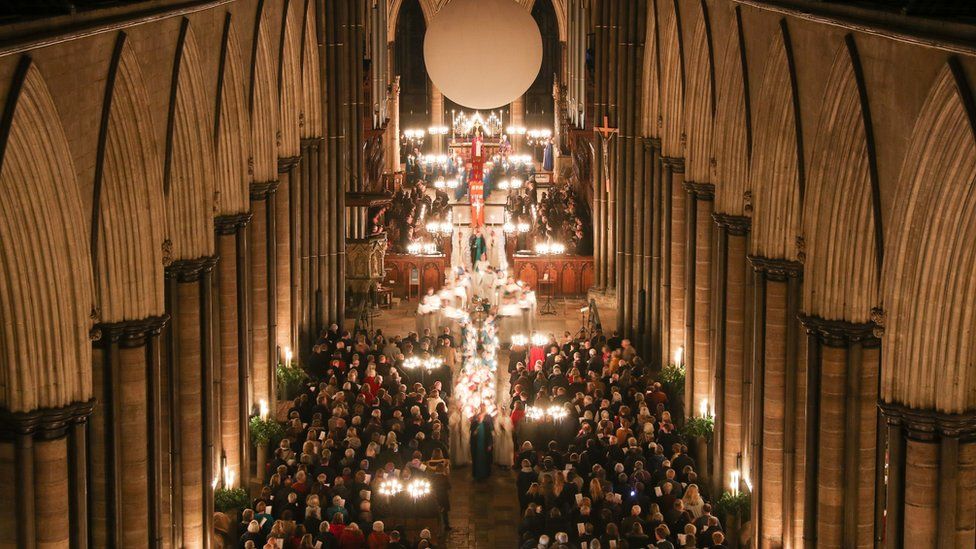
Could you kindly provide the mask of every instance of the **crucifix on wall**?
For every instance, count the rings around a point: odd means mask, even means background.
[[[606,192],[610,193],[610,184],[609,155],[609,145],[612,140],[618,133],[618,129],[609,127],[608,116],[603,116],[603,127],[594,127],[594,132],[600,136],[602,155],[602,162],[604,174],[605,188]]]

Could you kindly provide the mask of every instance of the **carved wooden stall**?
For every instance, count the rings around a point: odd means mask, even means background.
[[[439,290],[445,284],[445,277],[450,268],[450,260],[447,254],[422,255],[386,254],[385,259],[385,275],[382,281],[382,285],[391,289],[394,296],[403,299],[408,299],[422,295],[429,289]]]
[[[554,297],[576,297],[585,295],[593,283],[593,256],[564,255],[556,256],[544,256],[516,253],[514,257],[513,268],[516,278],[526,283],[541,296],[548,295],[550,291]]]

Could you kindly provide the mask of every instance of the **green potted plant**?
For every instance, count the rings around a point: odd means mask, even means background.
[[[689,452],[692,452],[696,462],[696,469],[704,481],[707,477],[707,472],[710,471],[708,458],[709,456],[708,449],[713,437],[714,429],[714,417],[706,415],[686,419],[682,428],[682,432],[689,447]]]
[[[283,400],[290,400],[294,398],[302,385],[308,378],[306,373],[299,365],[289,360],[288,363],[279,362],[276,369],[276,376],[279,398]]]
[[[214,491],[214,506],[216,511],[221,512],[239,518],[240,511],[248,507],[250,503],[248,492],[243,487],[231,488],[220,487]]]
[[[267,460],[267,454],[269,446],[273,444],[277,444],[284,436],[284,429],[282,425],[270,417],[254,416],[249,423],[249,431],[251,439],[257,449],[256,460],[257,464],[256,471],[257,476],[256,480],[260,483],[264,483],[264,471]]]
[[[681,421],[684,416],[685,370],[684,365],[680,363],[670,363],[660,371],[659,381],[661,382],[663,391],[667,394],[670,404],[669,409],[671,410],[672,420],[676,425],[681,425]]]
[[[731,547],[738,547],[739,533],[741,531],[744,521],[748,521],[751,513],[751,499],[749,493],[737,490],[735,492],[725,491],[716,503],[715,510],[716,515],[724,526],[728,541]]]

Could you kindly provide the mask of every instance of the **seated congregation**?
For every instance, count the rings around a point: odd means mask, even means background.
[[[679,396],[666,394],[628,340],[614,336],[607,339],[600,332],[590,339],[573,339],[567,331],[559,342],[552,340],[543,348],[513,349],[510,360],[513,423],[518,444],[516,488],[523,516],[519,528],[523,549],[548,548],[603,549],[672,548],[726,548],[726,534],[709,501],[710,495],[700,478],[683,436],[677,430],[668,406]]]
[[[452,415],[451,389],[458,366],[454,337],[448,329],[435,337],[431,332],[388,338],[380,331],[340,332],[334,324],[316,343],[304,368],[309,379],[279,413],[286,419],[282,436],[262,467],[267,483],[241,515],[239,547],[243,549],[431,548],[450,530],[451,464],[466,465],[471,460],[467,427]],[[615,335],[607,339],[599,330],[591,339],[549,336],[548,343],[513,347],[508,354],[510,403],[498,409],[496,424],[509,427],[494,434],[497,465],[513,465],[514,489],[521,515],[518,530],[522,549],[727,548],[723,520],[715,513],[688,446],[691,441],[679,432],[671,415],[680,395],[667,393],[628,340]],[[431,372],[403,367],[409,357],[435,357],[447,366]],[[420,480],[420,493],[408,487]]]

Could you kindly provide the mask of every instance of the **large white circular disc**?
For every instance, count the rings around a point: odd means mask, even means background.
[[[542,63],[542,42],[540,30],[529,12],[513,0],[452,0],[435,15],[426,33],[424,47],[426,66],[430,79],[446,97],[463,106],[473,109],[492,109],[507,105],[525,93],[537,77]]]

